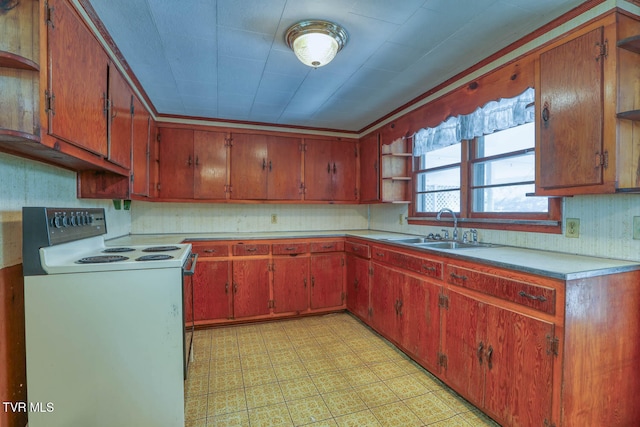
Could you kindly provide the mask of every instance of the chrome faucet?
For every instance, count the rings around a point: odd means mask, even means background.
[[[453,241],[458,239],[457,218],[455,214],[451,209],[447,208],[442,208],[437,214],[436,219],[437,221],[441,221],[441,217],[442,213],[448,212],[452,215],[454,223],[453,237]]]

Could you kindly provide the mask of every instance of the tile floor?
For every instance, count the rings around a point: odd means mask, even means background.
[[[298,319],[219,328],[197,331],[194,342],[194,360],[189,367],[189,380],[185,383],[186,401],[186,427],[242,426],[259,427],[294,426],[355,426],[434,426],[441,427],[498,426],[495,423],[351,315],[342,313]]]

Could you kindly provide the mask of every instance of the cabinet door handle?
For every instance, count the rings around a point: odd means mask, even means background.
[[[397,313],[399,316],[402,316],[402,310],[403,304],[402,300],[398,300],[398,304]]]
[[[190,154],[188,157],[187,165],[190,166],[192,165],[192,158]]]
[[[337,172],[337,168],[335,162],[333,165],[333,173],[336,174]]]
[[[272,169],[272,162],[270,159],[269,164],[269,170],[271,173]]]
[[[544,296],[540,295],[538,296],[526,293],[527,292],[521,291],[520,290],[519,295],[522,297],[526,298],[543,302],[547,301],[547,300]]]
[[[315,280],[313,276],[311,278],[311,287],[314,287],[315,283]]]
[[[233,293],[236,294],[238,289],[238,287],[237,283],[234,283],[233,286]]]
[[[550,117],[550,112],[548,103],[545,103],[542,112],[542,120],[546,123],[549,121]]]
[[[262,169],[263,170],[267,169],[266,168],[266,159],[263,158]]]
[[[225,283],[225,294],[228,294],[229,287],[229,283],[227,283],[229,282]]]
[[[199,156],[196,156],[195,159],[195,165],[198,166],[199,166]]]
[[[304,288],[307,288],[307,278],[304,278],[303,280]]]
[[[331,165],[332,164],[328,163],[327,168],[327,173],[331,173]]]
[[[354,284],[354,288],[357,289],[359,284],[358,281],[357,277],[356,279],[355,277]]]
[[[493,349],[491,345],[489,345],[486,354],[488,369],[492,369],[492,359]]]
[[[483,363],[483,357],[484,343],[481,341],[478,346],[477,351],[477,358],[478,356],[479,364],[482,365]]]
[[[459,279],[464,281],[467,280],[467,276],[462,275],[458,275],[452,272],[451,271],[450,276],[451,278],[455,279]]]

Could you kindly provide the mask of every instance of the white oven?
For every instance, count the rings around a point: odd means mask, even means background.
[[[103,209],[59,209],[24,207],[23,212],[23,254],[28,402],[43,403],[40,407],[53,409],[29,413],[29,427],[84,426],[161,426],[172,427],[184,425],[184,385],[188,350],[191,340],[185,337],[183,281],[185,272],[193,272],[196,260],[191,255],[191,245],[110,247],[105,245],[106,221]]]

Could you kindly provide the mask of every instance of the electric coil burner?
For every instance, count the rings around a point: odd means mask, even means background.
[[[107,248],[102,251],[104,253],[118,253],[131,252],[136,250],[134,248],[124,247],[116,247],[112,248]]]
[[[173,256],[165,254],[153,254],[151,255],[146,255],[139,257],[134,260],[138,261],[155,261],[173,259]]]
[[[143,249],[142,252],[161,252],[174,251],[180,249],[178,246],[154,246],[156,247],[151,247]]]
[[[110,255],[103,255],[101,256],[97,256],[85,257],[78,260],[77,263],[85,264],[98,263],[107,263],[123,261],[130,259],[124,256]]]

